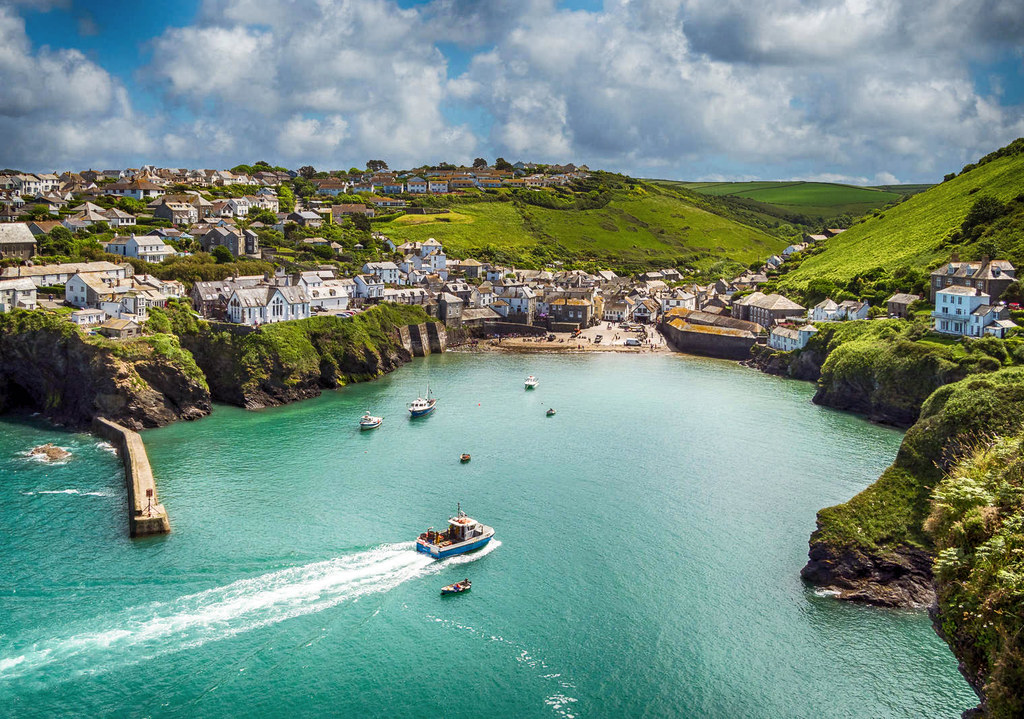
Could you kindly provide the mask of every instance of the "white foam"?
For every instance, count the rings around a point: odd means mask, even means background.
[[[94,628],[30,644],[19,656],[0,658],[0,682],[38,672],[52,677],[58,672],[45,671],[54,664],[65,665],[72,675],[104,671],[143,655],[148,658],[215,641],[300,616],[315,613],[368,594],[387,591],[409,580],[438,572],[444,567],[475,561],[501,545],[494,540],[481,551],[438,562],[424,554],[413,551],[413,542],[383,545],[372,550],[261,575],[173,600],[132,608],[94,622]],[[126,649],[140,649],[145,651],[130,652]]]
[[[28,496],[39,494],[42,495],[51,495],[60,494],[71,495],[90,496],[107,497],[111,495],[103,492],[83,492],[77,489],[73,489],[51,490],[42,490],[34,492],[30,491],[25,492],[21,492],[21,494]]]

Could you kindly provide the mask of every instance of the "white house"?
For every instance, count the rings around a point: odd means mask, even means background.
[[[99,325],[107,319],[106,313],[100,309],[82,309],[71,312],[70,321],[75,324],[81,327],[85,327]]]
[[[869,314],[870,306],[867,302],[852,300],[847,300],[842,302],[838,306],[839,312],[841,317],[847,320],[860,320],[867,319]]]
[[[404,282],[403,274],[395,263],[389,261],[387,262],[368,262],[364,264],[361,271],[365,274],[373,275],[385,284],[400,284]]]
[[[813,321],[835,321],[839,319],[839,305],[830,298],[826,298],[812,308],[809,312],[809,318]]]
[[[362,274],[354,276],[355,286],[355,297],[372,300],[377,300],[383,298],[384,288],[384,283],[373,275]]]
[[[280,287],[276,286],[262,286],[249,288],[235,288],[227,304],[227,316],[230,322],[252,326],[310,317],[310,302],[304,288],[295,286]]]
[[[106,247],[107,251],[111,253],[143,260],[147,262],[158,263],[175,254],[175,249],[164,243],[160,237],[152,236],[141,236],[137,237],[133,234],[129,237],[115,237]]]
[[[36,287],[30,278],[18,278],[12,279],[0,280],[0,312],[5,312],[16,308],[32,310],[37,309],[36,298]]]
[[[663,315],[671,309],[679,307],[690,310],[698,310],[696,295],[678,288],[670,293],[662,295],[660,299],[661,311]]]
[[[430,179],[428,185],[429,193],[440,194],[448,193],[449,189],[449,184],[447,180],[435,179]]]
[[[790,351],[804,348],[809,340],[818,330],[812,324],[807,324],[803,326],[795,329],[781,326],[774,327],[771,331],[768,340],[768,346],[774,349],[782,351]]]
[[[307,287],[306,291],[310,301],[311,309],[336,310],[343,310],[348,308],[350,296],[348,286],[340,281],[336,280],[325,280],[314,286]]]
[[[415,194],[425,194],[428,190],[428,183],[420,177],[412,177],[406,181],[406,188],[408,193]]]
[[[935,331],[947,334],[965,336],[971,334],[971,315],[980,308],[989,306],[990,297],[976,288],[953,285],[936,291],[935,309],[932,313]],[[980,316],[985,316],[984,311]]]

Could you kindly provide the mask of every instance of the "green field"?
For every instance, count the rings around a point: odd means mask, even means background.
[[[772,214],[786,214],[806,217],[809,221],[824,220],[842,215],[848,215],[854,218],[895,201],[904,195],[913,194],[928,186],[924,185],[877,187],[869,187],[817,182],[789,181],[711,182],[677,182],[658,180],[658,184],[668,187],[677,186],[703,194],[719,197],[734,197],[762,204]]]
[[[554,260],[588,262],[615,269],[634,270],[678,265],[707,271],[722,261],[745,266],[781,250],[788,242],[694,205],[676,194],[649,187],[631,192],[616,192],[610,203],[600,209],[551,209],[514,201],[471,202],[453,205],[448,215],[407,215],[374,226],[397,242],[420,241],[433,237],[442,242],[452,256],[511,262],[524,266],[540,266]]]
[[[859,221],[845,232],[828,241],[824,252],[807,258],[799,267],[780,278],[779,287],[783,289],[803,289],[811,279],[824,278],[841,284],[859,275],[903,267],[922,269],[949,257],[950,247],[942,244],[961,225],[977,198],[987,195],[1006,202],[1024,192],[1024,153],[993,160],[908,199],[900,204]]]

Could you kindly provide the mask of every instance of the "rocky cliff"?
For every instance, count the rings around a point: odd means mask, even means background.
[[[413,353],[402,341],[398,328],[428,322],[429,318],[420,306],[378,305],[352,318],[321,317],[265,326],[254,331],[244,328],[232,328],[196,320],[187,310],[171,308],[168,313],[172,328],[204,373],[214,399],[250,409],[278,405],[319,395],[323,390],[378,377],[395,369],[411,359]]]
[[[0,412],[18,409],[38,411],[55,422],[74,427],[87,427],[94,416],[104,416],[133,429],[160,426],[181,419],[191,420],[207,415],[211,410],[210,394],[204,378],[189,354],[181,350],[176,338],[169,335],[157,335],[121,342],[85,336],[78,328],[63,318],[38,312],[16,311],[0,314]]]
[[[937,388],[975,374],[995,371],[1005,364],[1024,360],[1024,353],[995,338],[976,340],[964,345],[941,343],[929,334],[925,325],[899,320],[867,321],[817,324],[819,331],[802,351],[778,352],[766,347],[756,348],[748,364],[768,373],[817,382],[818,387],[813,401],[818,404],[865,415],[873,421],[908,428],[917,420],[922,404]],[[1011,356],[1011,349],[1015,350],[1020,357]]]

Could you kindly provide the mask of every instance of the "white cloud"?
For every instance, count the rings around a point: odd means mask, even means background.
[[[12,167],[34,169],[55,169],[92,162],[112,161],[148,151],[152,144],[146,120],[135,117],[124,86],[77,50],[41,48],[34,51],[26,34],[24,22],[10,7],[0,3],[0,134],[4,139],[3,164]]]
[[[168,30],[154,42],[154,60],[150,71],[171,101],[182,102],[229,131],[247,139],[242,151],[255,155],[275,150],[281,160],[299,159],[325,167],[341,167],[379,156],[396,165],[421,163],[427,157],[460,161],[471,158],[478,142],[470,128],[448,121],[443,110],[447,81],[447,60],[427,35],[426,23],[416,10],[403,10],[389,0],[319,0],[315,3],[292,0],[209,0],[196,24]]]

